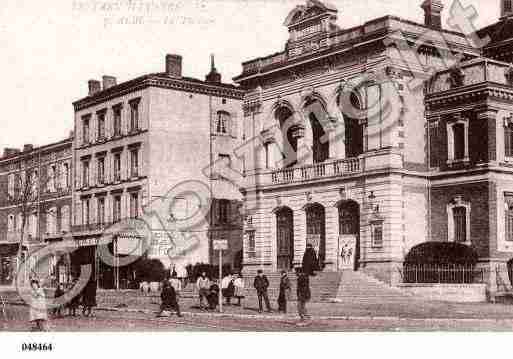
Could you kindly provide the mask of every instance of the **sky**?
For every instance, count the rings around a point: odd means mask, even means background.
[[[0,7],[0,67],[2,103],[0,134],[0,152],[5,147],[21,147],[27,143],[42,145],[65,139],[73,128],[73,111],[72,102],[87,95],[87,80],[100,79],[102,75],[116,76],[119,83],[147,73],[164,71],[164,60],[167,53],[182,54],[184,75],[203,79],[209,68],[209,54],[215,53],[217,69],[223,74],[223,81],[228,82],[241,71],[241,63],[254,58],[282,51],[288,35],[283,23],[288,13],[297,5],[304,4],[306,0],[54,0],[50,1],[30,0],[0,0]],[[341,28],[356,26],[368,20],[386,15],[393,15],[423,23],[423,13],[420,8],[421,0],[330,0],[339,10],[338,23]],[[499,20],[500,0],[460,0],[464,6],[473,5],[478,13],[475,26],[479,28]],[[446,18],[452,0],[444,0]]]

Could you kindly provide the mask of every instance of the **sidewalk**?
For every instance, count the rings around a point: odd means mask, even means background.
[[[513,305],[483,303],[475,304],[462,304],[439,302],[431,302],[413,299],[402,302],[386,302],[377,297],[375,302],[360,303],[348,300],[341,303],[330,303],[326,302],[316,303],[312,302],[307,305],[308,311],[313,318],[326,319],[437,319],[443,320],[448,319],[470,319],[513,320]],[[139,312],[152,315],[158,311],[160,303],[160,297],[156,294],[144,295],[139,292],[131,291],[120,292],[100,291],[98,295],[98,310],[126,312]],[[180,305],[182,312],[188,315],[245,317],[246,318],[255,317],[271,319],[297,318],[296,302],[288,302],[288,314],[274,312],[270,313],[258,313],[258,303],[254,301],[247,301],[243,303],[243,307],[233,305],[227,306],[223,304],[223,312],[199,310],[197,298],[180,298]],[[23,304],[15,292],[10,294],[6,301],[11,304]],[[277,309],[276,298],[270,298],[273,309]]]

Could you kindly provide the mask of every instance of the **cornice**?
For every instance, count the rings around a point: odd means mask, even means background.
[[[226,85],[218,86],[200,81],[196,82],[185,78],[166,78],[156,75],[146,75],[121,84],[100,92],[97,94],[84,98],[73,103],[75,111],[79,111],[92,106],[141,90],[152,87],[177,90],[178,91],[188,92],[242,100],[244,94],[244,90]]]

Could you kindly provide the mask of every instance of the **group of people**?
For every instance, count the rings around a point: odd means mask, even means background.
[[[219,291],[221,290],[221,294],[225,300],[227,305],[231,305],[232,298],[238,299],[238,305],[241,306],[241,301],[244,297],[244,282],[241,274],[235,275],[228,273],[221,281],[221,289],[216,278],[212,280],[207,277],[206,272],[202,272],[200,278],[199,276],[196,282],[196,286],[198,291],[200,309],[206,309],[215,310],[219,304]],[[208,307],[205,306],[205,301],[208,305]]]
[[[75,317],[77,309],[82,305],[82,315],[87,317],[92,315],[92,308],[96,306],[96,281],[88,281],[86,285],[77,294],[73,296],[65,304],[56,304],[52,310],[53,317],[62,318],[64,309],[68,309],[68,315]],[[32,329],[36,331],[45,331],[48,319],[47,302],[45,292],[38,279],[31,279],[30,283],[31,293],[31,298],[29,314],[29,320],[34,325]],[[59,283],[54,293],[54,297],[56,302],[79,283],[76,278],[65,291],[64,285]]]
[[[306,303],[311,299],[311,295],[309,279],[309,275],[305,273],[302,267],[296,267],[297,281],[297,297],[298,313],[301,319],[306,319],[308,316],[306,307]],[[264,275],[262,270],[258,270],[254,282],[254,287],[257,292],[259,310],[260,314],[263,310],[264,302],[267,312],[272,312],[268,294],[269,282],[268,278]],[[278,311],[285,313],[287,312],[287,303],[290,299],[291,295],[291,284],[287,271],[282,271],[281,274],[279,287],[278,304]]]

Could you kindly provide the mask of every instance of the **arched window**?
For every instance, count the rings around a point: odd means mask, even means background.
[[[230,114],[227,112],[223,111],[218,111],[217,113],[215,129],[216,127],[216,133],[221,134],[228,134],[229,132],[230,118]]]
[[[344,104],[339,104],[344,115],[345,137],[345,149],[347,158],[356,157],[360,155],[364,152],[364,138],[363,123],[366,122],[359,118],[358,112],[362,110],[363,107],[357,94],[353,91],[349,96],[350,102],[346,107]]]
[[[459,195],[447,206],[448,224],[448,238],[449,242],[453,242],[470,244],[470,213],[471,207],[469,202],[465,202]]]

